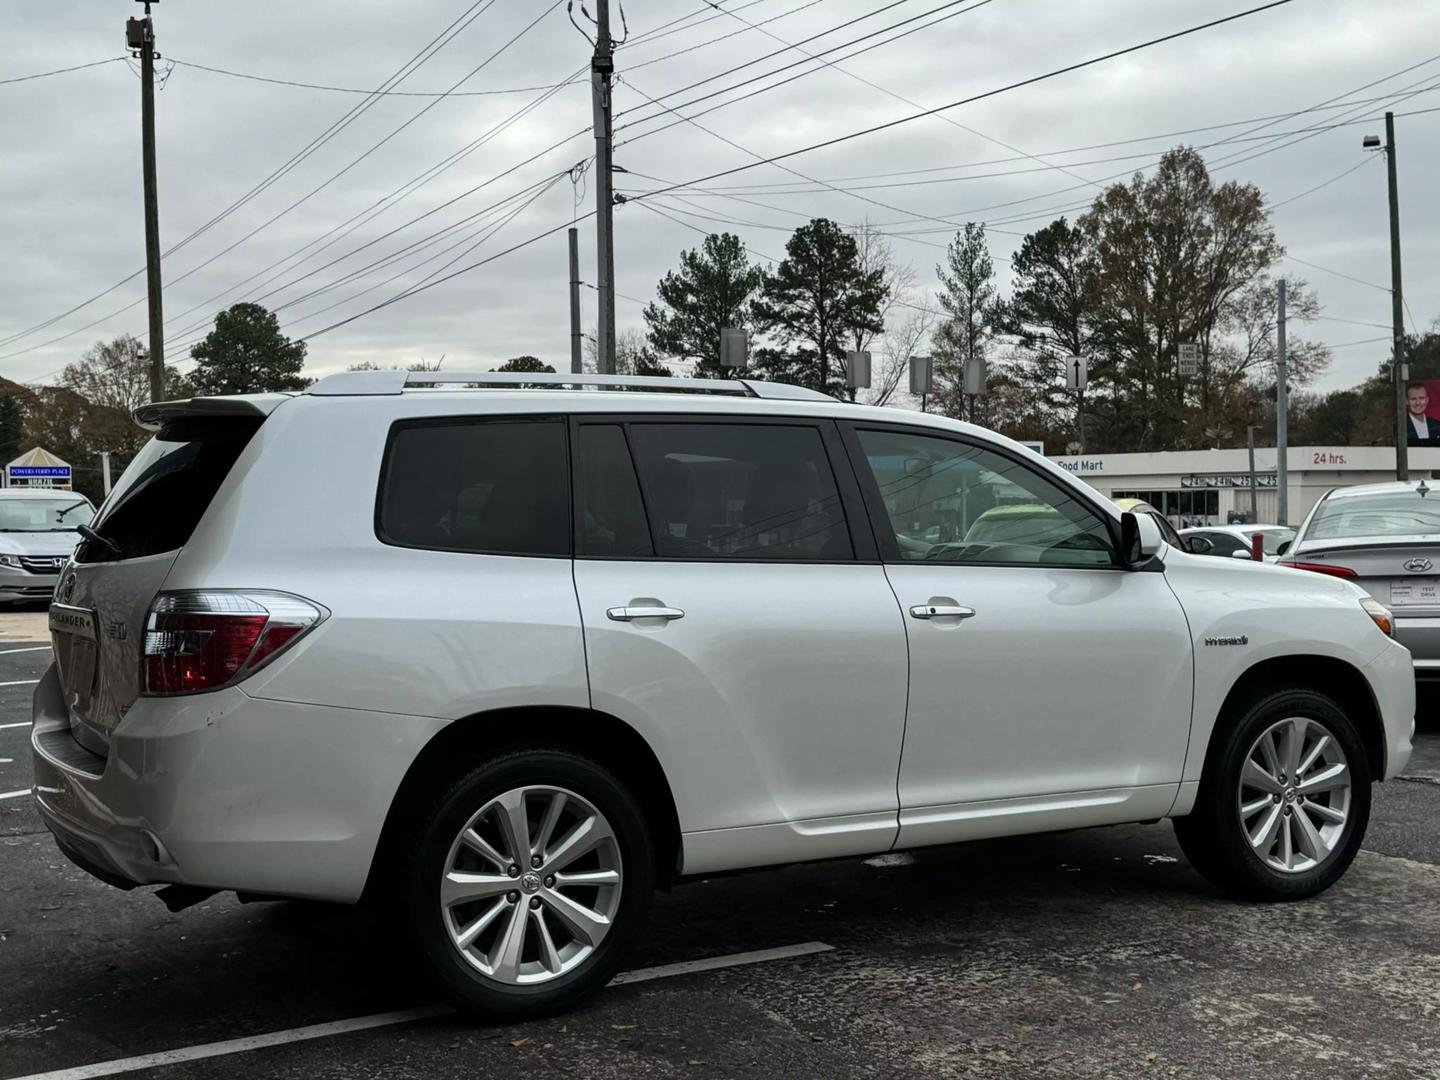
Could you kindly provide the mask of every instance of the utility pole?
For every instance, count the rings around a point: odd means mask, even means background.
[[[597,361],[601,374],[614,374],[616,369],[613,229],[613,176],[611,156],[612,128],[611,89],[614,66],[608,0],[597,0],[597,34],[591,69],[594,137],[596,145],[597,251],[597,287],[599,310]]]
[[[128,18],[126,27],[127,45],[141,61],[142,146],[143,190],[145,219],[150,367],[150,395],[152,401],[160,401],[164,394],[164,349],[161,292],[162,288],[156,169],[154,99],[155,36],[150,11],[151,3],[159,0],[136,0],[144,4],[144,18]]]
[[[1278,525],[1288,525],[1288,404],[1286,323],[1287,283],[1283,278],[1278,281],[1277,304],[1277,363],[1276,416]]]
[[[1386,137],[1385,154],[1387,161],[1392,283],[1392,319],[1393,353],[1392,361],[1396,419],[1396,473],[1398,481],[1408,480],[1408,427],[1405,377],[1403,303],[1401,276],[1401,258],[1394,122],[1394,113],[1388,111],[1385,115]]]
[[[1250,501],[1250,524],[1258,524],[1257,488],[1254,453],[1255,449],[1255,429],[1253,424],[1247,427],[1247,439]]]
[[[578,374],[582,372],[582,339],[581,334],[578,229],[573,227],[568,230],[569,271],[570,275],[569,290],[571,351],[571,373]]]

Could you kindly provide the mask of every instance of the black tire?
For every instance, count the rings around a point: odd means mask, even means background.
[[[1355,723],[1337,702],[1323,694],[1296,686],[1265,691],[1221,724],[1226,726],[1215,734],[1203,773],[1196,804],[1190,814],[1173,820],[1178,843],[1195,869],[1226,893],[1238,899],[1266,902],[1301,900],[1320,894],[1344,874],[1363,842],[1371,807],[1371,766]],[[1238,803],[1240,777],[1248,753],[1262,733],[1273,724],[1291,717],[1303,717],[1324,724],[1344,752],[1351,779],[1350,804],[1343,832],[1327,857],[1306,871],[1286,872],[1272,867],[1255,851],[1243,831]]]
[[[561,1012],[602,989],[619,970],[647,916],[655,884],[655,857],[652,839],[636,799],[620,781],[598,763],[565,750],[535,749],[507,753],[485,762],[449,785],[416,819],[402,860],[406,916],[422,964],[448,999],[464,1010],[490,1019],[519,1020]],[[623,874],[618,907],[602,940],[579,966],[546,982],[532,986],[504,984],[489,978],[466,961],[450,937],[441,913],[439,888],[451,846],[468,820],[492,799],[516,788],[539,785],[564,788],[589,801],[607,819],[621,855]]]

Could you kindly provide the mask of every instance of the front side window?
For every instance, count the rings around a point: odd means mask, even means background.
[[[1214,546],[1210,554],[1218,556],[1229,556],[1246,546],[1236,537],[1228,533],[1214,532],[1207,532],[1202,535],[1211,541]]]
[[[1099,516],[1071,492],[1007,456],[972,444],[908,432],[860,430],[857,435],[875,481],[901,560],[986,563],[1112,566],[1116,563],[1109,531]]]
[[[630,441],[644,494],[658,558],[806,561],[844,561],[855,557],[831,466],[818,428],[797,425],[705,423],[639,423],[629,426]]]
[[[377,519],[379,537],[387,543],[402,546],[477,553],[552,556],[570,554],[569,486],[565,424],[559,420],[477,421],[468,418],[406,422],[394,426],[383,469]]]
[[[637,478],[623,429],[619,424],[582,424],[578,429],[576,453],[576,477],[579,538],[579,553],[584,556],[622,558],[646,557],[654,554]]]

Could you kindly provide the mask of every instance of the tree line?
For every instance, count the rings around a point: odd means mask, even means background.
[[[1060,217],[1022,238],[1010,263],[1008,290],[1002,287],[983,224],[967,223],[950,236],[935,267],[933,300],[916,270],[896,257],[890,238],[868,223],[850,228],[820,217],[795,229],[777,266],[753,261],[738,235],[711,233],[660,279],[638,327],[617,333],[617,366],[620,373],[665,376],[682,363],[700,377],[727,377],[720,361],[721,330],[738,326],[752,337],[750,376],[781,380],[877,405],[922,406],[906,392],[909,357],[929,355],[935,378],[924,408],[985,425],[1017,438],[1043,440],[1051,453],[1082,444],[1087,452],[1173,450],[1244,445],[1249,425],[1263,445],[1274,437],[1277,267],[1283,254],[1260,189],[1238,180],[1215,184],[1198,152],[1183,146],[1166,154],[1153,174],[1106,187],[1078,218]],[[141,341],[124,335],[92,346],[49,386],[25,386],[0,378],[0,463],[37,444],[72,462],[98,489],[98,451],[127,460],[148,437],[129,417],[149,396],[149,364]],[[1287,276],[1291,444],[1386,444],[1394,438],[1388,356],[1359,386],[1322,394],[1307,389],[1330,364],[1329,350],[1304,332],[1322,309],[1307,281]],[[211,333],[191,349],[192,370],[165,369],[166,397],[304,389],[306,344],[285,338],[275,315],[256,303],[239,303],[218,314]],[[1405,352],[1414,379],[1440,378],[1440,331],[1409,337]],[[871,387],[857,392],[846,387],[846,355],[854,349],[875,353]],[[1064,387],[1063,364],[1083,356],[1090,375],[1083,403]],[[554,372],[556,365],[526,353],[498,365],[502,371]],[[1181,377],[1177,355],[1182,342],[1199,346],[1198,372]],[[965,395],[964,371],[983,364],[988,377],[982,396]],[[594,332],[584,339],[585,367],[596,368]],[[400,365],[432,371],[442,361]],[[931,235],[933,230],[916,226],[907,236]]]

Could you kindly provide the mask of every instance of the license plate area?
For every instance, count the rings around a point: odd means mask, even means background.
[[[1440,577],[1420,578],[1392,579],[1389,586],[1390,606],[1398,608],[1409,607],[1427,607],[1440,606]]]
[[[49,625],[55,657],[67,705],[73,713],[88,716],[94,692],[97,667],[97,642],[94,611],[62,604],[52,604],[49,611]]]

